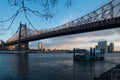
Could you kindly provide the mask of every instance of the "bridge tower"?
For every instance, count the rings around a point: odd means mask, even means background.
[[[18,40],[16,46],[16,50],[20,51],[24,50],[28,50],[29,49],[28,42],[23,42],[22,39],[26,37],[27,37],[27,29],[26,24],[24,25],[23,23],[22,25],[20,21],[20,25],[18,31],[19,29],[18,33],[19,31],[18,36]],[[21,41],[22,41],[22,42],[21,43]]]

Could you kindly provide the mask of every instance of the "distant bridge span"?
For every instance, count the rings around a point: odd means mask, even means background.
[[[11,45],[25,43],[27,43],[31,41],[39,40],[49,38],[61,36],[74,34],[81,33],[89,32],[94,31],[109,29],[115,28],[119,28],[120,26],[120,1],[118,0],[112,0],[112,1],[108,3],[96,10],[83,16],[82,17],[72,21],[64,24],[57,27],[48,29],[40,30],[33,30],[29,29],[26,25],[22,24],[20,24],[20,26],[14,35],[8,40],[6,42],[4,45],[6,46]]]

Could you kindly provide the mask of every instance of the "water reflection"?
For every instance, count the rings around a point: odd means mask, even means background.
[[[27,79],[26,75],[28,75],[29,71],[29,62],[28,64],[29,58],[29,54],[22,55],[18,54],[17,56],[18,62],[16,63],[17,65],[18,77],[22,78],[20,79],[22,80],[26,80]]]
[[[0,80],[24,80],[28,79],[24,76],[28,75],[29,71],[29,55],[26,55],[22,56],[24,55],[12,54],[0,54]]]
[[[75,80],[80,80],[78,79],[83,80],[93,80],[93,78],[98,76],[109,69],[113,67],[111,66],[115,66],[112,64],[110,64],[103,61],[90,61],[84,62],[80,61],[82,62],[74,62],[73,68],[74,72],[74,76]]]

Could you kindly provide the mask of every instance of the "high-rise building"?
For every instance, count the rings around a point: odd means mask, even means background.
[[[108,46],[108,51],[109,53],[113,53],[114,51],[114,43],[110,43]]]
[[[105,54],[108,50],[107,45],[107,41],[102,41],[98,42],[98,49],[101,50],[101,49],[105,51]]]
[[[3,40],[0,40],[0,45],[5,43],[4,42]]]
[[[38,44],[38,49],[42,51],[43,49],[43,44],[44,43],[40,42]]]

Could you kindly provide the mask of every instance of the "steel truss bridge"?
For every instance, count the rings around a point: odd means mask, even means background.
[[[14,35],[8,40],[6,41],[5,46],[13,45],[18,44],[18,45],[24,43],[29,44],[27,43],[31,41],[38,40],[47,38],[51,38],[54,37],[67,35],[81,33],[93,31],[102,30],[107,29],[116,28],[120,27],[120,0],[112,0],[112,1],[95,10],[94,11],[83,16],[74,20],[59,26],[52,28],[40,30],[33,30],[29,29],[26,25],[20,23],[20,25],[18,29]]]

